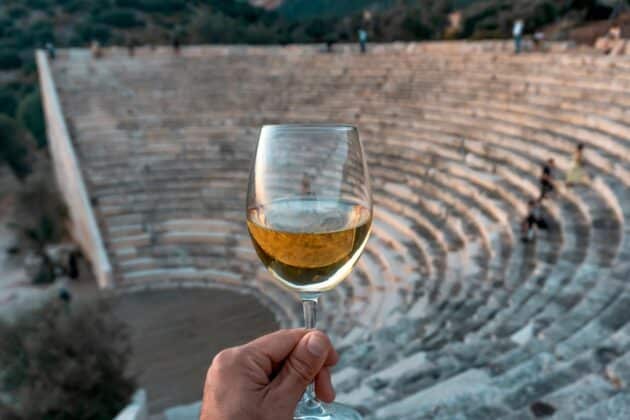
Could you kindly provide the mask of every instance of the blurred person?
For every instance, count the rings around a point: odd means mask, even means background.
[[[336,396],[331,381],[330,368],[336,364],[339,357],[327,336],[319,330],[293,329],[278,331],[264,336],[244,345],[224,350],[215,357],[207,373],[204,389],[200,420],[273,420],[291,420],[297,405],[308,385],[314,381],[316,395],[322,402],[332,402]]]
[[[527,214],[521,223],[521,238],[522,242],[529,242],[535,238],[536,228],[543,229],[547,229],[548,225],[542,215],[542,211],[540,207],[540,201],[536,200],[528,200]]]
[[[328,53],[332,53],[333,51],[334,45],[334,41],[330,39],[329,39],[325,41],[326,48],[326,52]]]
[[[566,185],[570,187],[576,184],[587,183],[587,178],[584,168],[583,170],[584,158],[583,154],[584,152],[584,144],[580,143],[577,146],[574,152],[571,166],[567,172],[566,177]]]
[[[544,46],[545,36],[544,32],[538,31],[533,35],[533,40],[535,48],[538,51],[542,51],[544,50]]]
[[[621,28],[618,26],[612,26],[609,30],[605,35],[597,39],[595,44],[595,48],[601,51],[605,54],[617,54],[621,52],[620,50],[625,46],[624,42],[621,38]]]
[[[72,299],[72,295],[68,288],[64,285],[59,290],[58,296],[61,301],[65,304],[68,305],[71,303]]]
[[[134,39],[130,39],[127,43],[128,56],[132,57],[135,55],[135,51],[136,43]]]
[[[55,60],[56,58],[56,49],[53,44],[54,43],[48,42],[45,45],[45,49],[47,53],[50,60]]]
[[[92,55],[93,58],[98,59],[102,57],[102,51],[99,40],[93,40],[90,48]]]
[[[368,36],[367,32],[363,29],[359,29],[358,33],[358,37],[360,46],[360,50],[362,54],[366,53],[367,49],[367,42]]]
[[[80,274],[79,269],[79,251],[74,250],[69,253],[68,257],[67,270],[67,274],[70,279],[74,280],[78,279]]]
[[[545,199],[548,195],[554,191],[555,187],[553,179],[553,170],[555,167],[555,163],[554,159],[548,159],[544,165],[543,163],[542,171],[540,179],[540,193],[539,200]]]
[[[306,195],[310,195],[312,193],[311,190],[311,177],[306,174],[304,174],[302,180],[302,191],[301,189],[302,194]]]
[[[519,19],[514,22],[513,29],[513,34],[515,46],[515,53],[518,54],[521,52],[522,44],[522,38],[524,27],[524,23],[522,19]]]
[[[617,25],[612,27],[609,30],[608,35],[610,39],[616,41],[621,39],[621,28]]]
[[[173,38],[172,44],[174,53],[175,55],[179,55],[180,53],[180,47],[181,47],[179,38],[176,34]]]

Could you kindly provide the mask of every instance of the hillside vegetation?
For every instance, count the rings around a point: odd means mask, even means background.
[[[512,23],[517,17],[526,19],[526,31],[533,31],[560,19],[569,21],[568,29],[584,21],[605,18],[614,10],[614,2],[607,4],[592,0],[285,0],[274,10],[259,9],[242,0],[5,0],[0,3],[0,114],[4,116],[3,124],[13,127],[0,141],[0,163],[5,161],[21,179],[29,172],[25,165],[28,160],[14,150],[24,150],[13,143],[26,141],[31,143],[25,150],[45,146],[44,125],[36,83],[33,50],[50,42],[58,47],[87,45],[95,40],[105,45],[169,44],[176,38],[182,43],[224,43],[279,44],[333,41],[354,41],[359,27],[367,30],[370,41],[385,42],[399,40],[407,41],[452,38],[494,38],[509,37]],[[450,29],[448,15],[455,11],[461,12],[461,27]],[[22,156],[19,162],[9,161],[15,156]]]

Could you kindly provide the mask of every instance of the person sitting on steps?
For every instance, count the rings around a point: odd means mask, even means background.
[[[535,239],[536,228],[545,230],[548,229],[548,225],[543,216],[539,200],[529,200],[528,205],[527,214],[521,224],[521,240],[524,242],[528,242]]]
[[[584,144],[580,143],[577,146],[573,156],[573,160],[571,166],[567,172],[566,179],[566,184],[569,188],[577,184],[583,184],[587,182],[588,178],[583,168],[584,160]]]
[[[555,187],[553,180],[553,170],[555,166],[555,162],[554,159],[548,159],[548,161],[543,165],[542,172],[540,179],[540,192],[539,201],[545,198],[554,191]]]

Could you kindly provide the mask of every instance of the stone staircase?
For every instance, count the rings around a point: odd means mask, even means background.
[[[342,47],[336,54],[320,54],[315,47],[189,47],[176,57],[165,49],[138,49],[135,57],[127,57],[122,50],[107,50],[103,59],[93,60],[86,50],[62,50],[53,65],[54,74],[119,288],[144,288],[154,284],[213,284],[249,290],[272,303],[283,326],[299,325],[301,316],[294,296],[278,288],[263,269],[251,247],[243,219],[248,170],[260,125],[268,123],[338,121],[357,125],[367,152],[373,181],[375,212],[373,233],[364,254],[350,278],[323,299],[321,326],[331,335],[343,356],[334,377],[339,400],[356,406],[372,419],[529,419],[553,412],[553,418],[628,418],[630,365],[629,280],[630,232],[630,124],[630,59],[624,58],[560,52],[514,56],[478,43],[378,44],[365,56]],[[541,163],[554,157],[560,179],[577,144],[584,143],[590,185],[567,188],[558,181],[558,192],[542,206],[550,228],[529,244],[521,244],[519,226],[527,200],[537,196]]]

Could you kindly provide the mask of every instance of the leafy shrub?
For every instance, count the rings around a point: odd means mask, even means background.
[[[33,41],[33,45],[41,46],[47,42],[55,42],[55,36],[53,27],[50,21],[42,20],[38,20],[29,27],[28,31],[31,35]]]
[[[21,316],[12,324],[0,322],[0,365],[4,367],[0,383],[0,392],[10,397],[0,401],[0,418],[20,420],[41,419],[67,419],[88,420],[111,419],[126,405],[135,387],[135,381],[126,374],[130,346],[126,326],[112,315],[111,309],[103,302],[69,306],[55,300],[49,302],[39,309]]]
[[[464,13],[463,17],[462,36],[466,38],[470,37],[478,29],[484,27],[488,27],[490,21],[496,21],[496,17],[501,11],[501,9],[497,4],[481,2],[477,5],[474,5]]]
[[[245,34],[244,35],[246,43],[253,44],[269,44],[273,43],[278,42],[278,37],[272,28],[261,24],[254,25],[249,25]]]
[[[25,49],[33,46],[34,39],[33,34],[21,25],[10,27],[6,29],[5,38],[0,41],[2,46],[0,50],[11,51],[17,54]]]
[[[31,75],[35,75],[37,71],[37,65],[36,63],[34,53],[33,55],[29,55],[25,61],[24,59],[21,68],[22,75],[27,77]]]
[[[183,0],[117,0],[116,3],[119,7],[141,10],[146,12],[165,13],[171,13],[180,11],[186,8],[186,2]]]
[[[111,30],[107,25],[90,22],[83,22],[75,27],[75,36],[73,42],[75,44],[82,44],[89,43],[94,40],[96,40],[103,44],[107,43],[111,37]]]
[[[17,118],[20,123],[29,130],[36,140],[39,147],[43,147],[47,144],[46,135],[46,128],[41,99],[39,91],[35,91],[24,98],[21,102],[17,111]]]
[[[43,10],[47,10],[49,9],[51,5],[49,1],[47,0],[24,0],[25,3],[29,8],[34,9]]]
[[[19,98],[31,93],[37,89],[34,81],[31,81],[20,79],[16,80],[13,80],[5,84],[6,89],[11,91]]]
[[[24,187],[18,193],[13,219],[16,221],[10,226],[16,231],[20,249],[30,249],[39,259],[40,263],[37,271],[33,276],[33,283],[38,284],[52,283],[55,279],[55,264],[46,252],[46,247],[51,244],[59,243],[66,235],[68,212],[54,181],[54,177],[49,176],[53,168],[47,167],[41,167],[37,174],[32,176],[24,183]]]
[[[17,106],[17,100],[15,96],[12,91],[6,90],[0,90],[0,113],[10,117],[14,117]]]
[[[137,17],[134,11],[126,9],[112,9],[101,13],[97,16],[97,20],[102,23],[110,25],[114,27],[121,28],[129,28],[141,26],[145,23]]]
[[[238,36],[237,27],[238,26],[235,20],[220,13],[213,13],[207,12],[199,15],[193,22],[192,27],[193,41],[203,43],[227,43],[236,42]]]
[[[254,7],[245,2],[225,0],[214,0],[210,2],[212,10],[216,11],[226,16],[243,21],[248,23],[252,23],[258,20],[264,13],[262,9]]]
[[[15,120],[4,115],[0,115],[0,162],[4,162],[9,166],[17,178],[23,180],[30,174],[31,170],[28,160],[28,150],[25,145],[26,143],[26,135]]]
[[[18,236],[22,248],[32,249],[36,254],[43,255],[46,245],[60,242],[65,235],[65,229],[67,218],[67,210],[51,174],[52,168],[46,167],[28,179],[17,196],[14,218],[16,222],[13,226],[18,229]]]
[[[312,40],[317,42],[321,42],[327,34],[331,33],[334,29],[333,25],[330,22],[323,19],[315,18],[308,23],[305,28],[305,32]]]
[[[0,37],[7,36],[9,33],[12,27],[12,20],[7,17],[1,17],[0,15]]]
[[[558,13],[558,9],[556,5],[553,1],[547,0],[536,5],[528,22],[532,26],[532,30],[534,30],[538,27],[548,24],[554,21],[557,17]]]
[[[22,60],[15,50],[5,49],[0,51],[0,70],[10,70],[19,68],[22,64]]]
[[[29,9],[21,5],[13,5],[15,6],[8,7],[6,11],[7,14],[10,18],[15,19],[19,19],[28,15],[29,13]]]
[[[427,39],[431,38],[433,32],[431,28],[424,24],[420,19],[413,16],[407,15],[402,22],[402,28],[406,30],[412,37],[412,39]]]
[[[65,0],[61,1],[58,1],[58,2],[64,11],[68,13],[75,13],[81,10],[83,10],[86,4],[83,0]]]
[[[495,39],[499,39],[504,38],[504,33],[496,29],[491,29],[479,28],[471,35],[470,39],[474,40]]]

